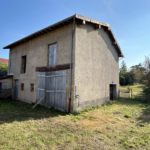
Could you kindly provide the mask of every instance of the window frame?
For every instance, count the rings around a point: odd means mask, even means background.
[[[26,73],[27,63],[27,55],[23,55],[25,56],[21,56],[21,72],[22,74]]]
[[[21,83],[21,91],[24,91],[24,83]]]
[[[34,92],[35,88],[33,83],[31,83],[30,86],[30,92]],[[32,87],[33,85],[33,89],[32,91]]]
[[[50,46],[55,45],[56,45],[56,50],[55,63],[55,67],[57,64],[57,54],[58,46],[58,42],[53,42],[55,43],[48,44],[48,48],[47,61],[47,66],[52,67],[52,65],[49,65],[49,58],[50,50]]]

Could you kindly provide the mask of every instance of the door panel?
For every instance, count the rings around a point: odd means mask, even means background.
[[[46,72],[45,71],[45,75],[41,75],[40,71],[38,77],[38,88],[37,101],[39,101],[45,94],[45,99],[43,99],[41,103],[39,103],[44,105],[46,102],[46,106],[49,107],[53,107],[60,110],[65,111],[66,109],[66,90],[67,74],[67,70],[60,70],[62,71]],[[45,87],[44,85],[45,83]]]

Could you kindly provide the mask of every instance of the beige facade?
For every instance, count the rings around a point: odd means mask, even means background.
[[[86,18],[87,21],[80,25],[76,21],[75,26],[73,40],[73,57],[72,84],[71,107],[71,111],[82,109],[88,106],[102,104],[110,100],[110,84],[114,85],[114,93],[113,91],[114,98],[118,98],[119,78],[119,58],[118,49],[112,44],[112,40],[109,35],[104,29],[100,27],[95,30],[95,23],[88,22],[89,20]],[[15,89],[15,80],[19,80],[18,89],[18,100],[20,100],[29,103],[35,103],[37,100],[37,95],[38,73],[36,70],[36,67],[48,66],[48,47],[50,44],[57,43],[56,65],[70,64],[71,42],[71,36],[72,32],[73,20],[65,25],[58,27],[51,31],[46,33],[42,33],[42,35],[32,38],[15,45],[6,47],[6,49],[10,47],[9,62],[9,74],[13,74],[13,89]],[[70,68],[67,71],[67,84],[66,91],[67,89],[66,104],[66,110],[68,110],[69,104],[69,98],[70,76]],[[21,57],[26,55],[26,72],[21,74]],[[34,84],[34,91],[31,91],[30,86],[32,84]],[[21,90],[21,83],[24,83],[24,90]],[[105,27],[109,27],[107,23]],[[104,22],[102,25],[105,26]]]
[[[77,26],[76,30],[76,34],[75,57],[75,77],[76,95],[78,95],[74,102],[75,102],[75,108],[73,109],[81,109],[86,107],[87,106],[102,104],[109,101],[110,99],[110,94],[109,92],[110,84],[116,85],[116,90],[114,92],[114,98],[118,98],[119,80],[119,59],[118,54],[115,48],[112,44],[112,42],[110,38],[107,33],[101,28],[96,30],[94,29],[94,25],[90,24],[86,24],[81,26]]]
[[[19,82],[18,95],[18,99],[25,102],[30,103],[34,103],[36,102],[37,94],[37,86],[38,72],[35,71],[36,67],[47,66],[48,64],[48,47],[50,44],[57,43],[57,52],[56,63],[57,65],[70,63],[70,52],[71,38],[71,34],[72,24],[69,24],[65,26],[57,29],[53,31],[33,39],[29,41],[10,49],[10,59],[11,61],[9,73],[14,75],[14,84],[13,84],[15,87],[15,80],[18,80]],[[21,73],[21,57],[26,55],[27,59],[26,68],[26,73]],[[30,92],[30,84],[34,84],[35,88],[34,92]],[[68,70],[67,88],[67,92],[69,89],[69,73],[70,71]],[[24,89],[22,92],[21,87],[21,83],[24,83]],[[67,98],[68,96],[68,91],[67,93]]]

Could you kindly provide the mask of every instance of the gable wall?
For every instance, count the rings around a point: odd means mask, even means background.
[[[108,35],[103,29],[99,29],[95,30],[93,25],[88,23],[80,26],[76,26],[76,35],[75,56],[75,76],[74,83],[76,91],[75,90],[75,95],[80,95],[74,100],[75,105],[74,109],[81,109],[86,107],[87,106],[102,104],[108,101],[109,101],[109,84],[112,84],[112,82],[117,85],[116,98],[118,97],[119,79],[119,61],[118,54],[115,49]]]

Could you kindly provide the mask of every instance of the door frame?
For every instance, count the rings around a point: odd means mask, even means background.
[[[116,91],[117,85],[115,84],[109,84],[109,99],[112,100],[116,98],[117,98],[116,95]],[[112,89],[111,90],[111,88],[112,88]],[[111,96],[111,94],[112,94],[112,95]]]

